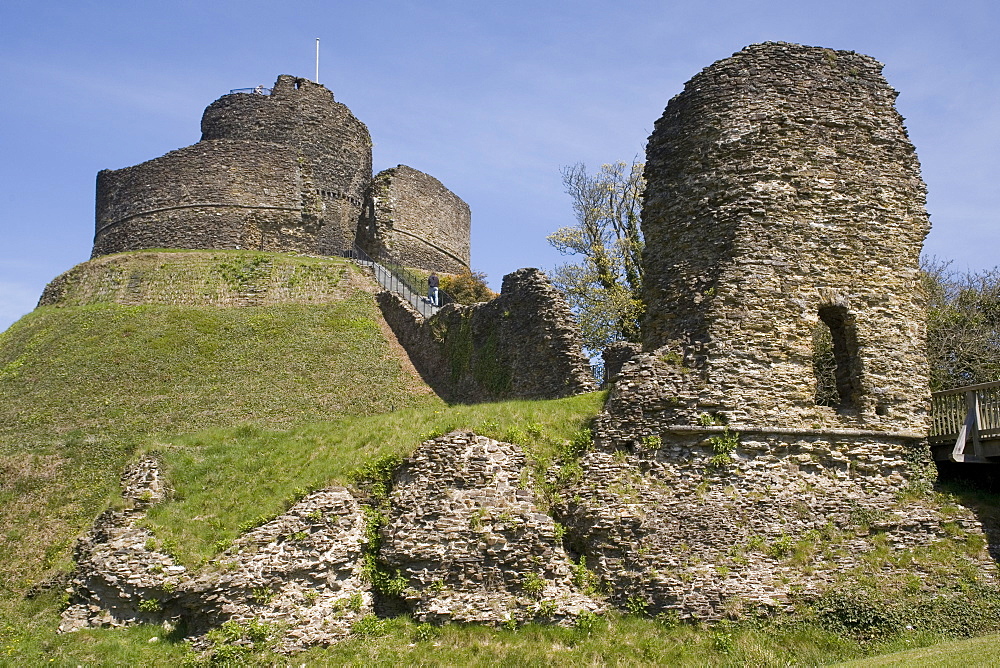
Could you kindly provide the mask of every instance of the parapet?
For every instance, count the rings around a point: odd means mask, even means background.
[[[371,141],[367,129],[324,86],[282,74],[269,95],[236,92],[224,96],[204,110],[201,142],[131,168],[101,171],[98,176],[94,256],[122,251],[161,247],[203,249],[247,249],[334,254],[352,245],[365,191],[371,178]]]
[[[380,257],[385,251],[398,262],[406,266],[449,273],[461,273],[469,269],[471,216],[469,206],[434,177],[405,165],[399,165],[381,172],[374,178],[358,229],[358,243],[370,256]]]

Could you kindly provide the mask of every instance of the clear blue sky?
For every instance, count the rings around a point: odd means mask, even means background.
[[[97,170],[132,165],[198,141],[201,110],[231,88],[270,85],[281,72],[313,78],[314,38],[322,38],[321,81],[368,126],[373,138],[376,171],[402,163],[432,174],[469,203],[473,213],[472,265],[488,274],[495,289],[504,274],[524,266],[552,267],[561,260],[544,241],[547,234],[571,221],[570,203],[560,184],[559,167],[581,161],[591,166],[640,155],[653,123],[682,84],[703,67],[756,41],[781,40],[868,53],[883,62],[923,166],[933,225],[926,252],[976,270],[998,265],[1000,192],[1000,4],[993,0],[687,1],[512,0],[310,1],[2,0],[0,10],[0,331],[33,307],[47,281],[89,257],[93,231],[94,185]]]

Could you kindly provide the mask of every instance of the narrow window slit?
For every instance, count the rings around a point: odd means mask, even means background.
[[[862,394],[861,379],[861,363],[858,353],[857,337],[853,319],[844,306],[826,306],[819,309],[819,322],[813,335],[813,364],[816,381],[815,404],[830,406],[842,412],[856,411],[860,407]]]

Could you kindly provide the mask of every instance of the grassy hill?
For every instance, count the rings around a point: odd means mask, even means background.
[[[71,543],[116,496],[121,467],[150,433],[167,434],[244,423],[273,429],[350,416],[379,414],[408,406],[439,408],[444,406],[417,377],[389,333],[372,298],[373,287],[354,265],[338,260],[237,252],[131,253],[84,264],[57,279],[58,292],[47,291],[49,303],[21,319],[0,336],[0,552],[3,556],[2,591],[17,595],[53,570],[67,567]],[[172,292],[201,296],[187,305],[170,304]]]
[[[193,651],[178,634],[161,627],[89,630],[61,636],[54,634],[64,596],[57,575],[71,568],[71,545],[101,511],[118,503],[119,475],[125,464],[143,452],[157,451],[175,492],[170,500],[151,509],[146,520],[161,548],[192,567],[211,558],[245,528],[283,511],[306,490],[350,482],[351,472],[388,455],[405,455],[426,439],[461,427],[523,446],[537,471],[544,471],[602,408],[603,392],[550,401],[517,401],[471,406],[446,406],[418,379],[371,299],[374,286],[358,268],[340,260],[247,252],[155,252],[114,255],[82,264],[52,282],[40,307],[0,336],[0,665],[200,665]],[[946,635],[891,627],[862,636],[842,632],[807,611],[793,618],[743,619],[708,627],[625,615],[585,619],[573,629],[529,625],[517,630],[453,626],[438,629],[403,619],[371,620],[351,639],[332,648],[315,648],[294,658],[294,665],[815,665],[933,645]],[[263,642],[251,644],[241,665],[273,665],[275,658]]]

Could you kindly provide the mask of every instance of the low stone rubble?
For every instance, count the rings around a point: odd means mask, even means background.
[[[525,456],[519,447],[466,432],[456,432],[424,443],[403,465],[395,477],[390,516],[380,555],[388,566],[399,569],[409,584],[404,596],[418,621],[452,621],[494,624],[507,620],[571,622],[581,611],[596,612],[604,608],[600,602],[580,592],[573,579],[572,565],[563,548],[552,518],[540,511],[526,482]]]
[[[71,605],[62,613],[61,633],[90,627],[183,622],[196,647],[207,647],[205,633],[227,622],[266,624],[280,635],[275,648],[283,652],[333,643],[349,635],[355,621],[376,611],[376,593],[363,575],[367,545],[364,507],[346,488],[333,487],[308,494],[285,513],[238,538],[221,556],[193,573],[156,547],[157,539],[141,522],[149,506],[165,499],[168,492],[156,460],[148,457],[128,469],[122,477],[126,509],[106,511],[75,549],[77,569],[70,583]],[[580,592],[574,583],[572,563],[563,550],[553,520],[537,508],[533,493],[525,487],[525,456],[518,447],[461,431],[426,442],[398,471],[379,559],[391,569],[398,569],[408,583],[402,598],[418,620],[492,623],[533,621],[571,623],[579,613],[603,611],[602,602]]]

